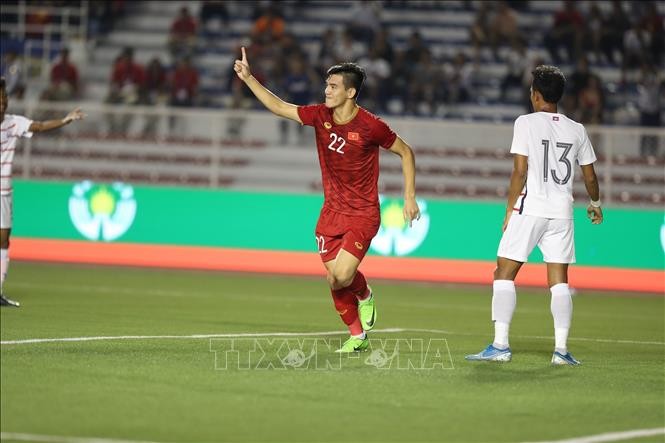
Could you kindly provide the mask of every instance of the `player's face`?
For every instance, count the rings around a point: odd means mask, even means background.
[[[347,99],[350,98],[349,95],[352,91],[345,89],[342,75],[334,74],[328,77],[326,81],[325,96],[325,105],[329,108],[335,108],[344,104]]]

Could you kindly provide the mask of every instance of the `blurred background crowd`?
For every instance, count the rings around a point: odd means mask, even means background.
[[[223,108],[247,108],[259,106],[233,75],[232,66],[241,45],[247,46],[254,76],[280,96],[299,105],[321,100],[325,69],[340,61],[357,61],[369,73],[360,103],[378,114],[508,121],[528,110],[528,87],[532,67],[547,62],[561,66],[569,80],[562,111],[584,123],[659,126],[662,118],[665,33],[663,29],[664,2],[644,1],[336,1],[214,1],[160,2],[114,0],[104,1],[47,1],[33,2],[6,0],[2,7],[2,73],[7,79],[11,98],[29,95],[45,100],[97,100],[113,103]],[[71,45],[84,39],[85,56],[72,57]]]

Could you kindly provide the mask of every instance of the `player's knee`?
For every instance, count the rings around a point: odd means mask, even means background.
[[[337,286],[341,288],[347,287],[352,283],[355,272],[354,270],[346,269],[334,269],[332,274]]]

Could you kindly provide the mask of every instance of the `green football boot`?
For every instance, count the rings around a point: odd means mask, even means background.
[[[349,353],[360,352],[365,351],[368,347],[369,343],[369,339],[367,336],[363,339],[351,336],[347,341],[345,341],[341,348],[334,352],[341,353]]]
[[[376,320],[377,315],[374,298],[371,288],[367,287],[370,291],[370,296],[363,301],[359,301],[358,306],[358,310],[359,316],[363,330],[370,331],[374,327]]]

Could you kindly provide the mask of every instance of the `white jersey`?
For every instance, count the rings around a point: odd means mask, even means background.
[[[12,192],[12,185],[11,181],[12,167],[17,141],[19,137],[31,138],[33,133],[28,131],[33,121],[22,116],[5,114],[4,119],[0,125],[0,195],[10,195]]]
[[[595,153],[584,126],[561,114],[545,112],[538,112],[520,116],[515,120],[513,139],[510,152],[528,157],[528,171],[526,184],[514,208],[521,214],[554,219],[573,219],[573,181],[576,164],[587,165],[596,161]]]

